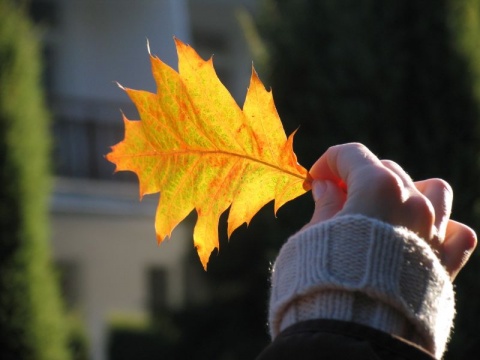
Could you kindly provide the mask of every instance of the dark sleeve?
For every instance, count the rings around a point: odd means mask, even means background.
[[[275,339],[255,360],[341,360],[345,359],[354,360],[436,360],[433,356],[415,344],[400,338],[373,328],[355,323],[343,321],[319,319],[320,320],[310,320],[297,323],[285,329]]]

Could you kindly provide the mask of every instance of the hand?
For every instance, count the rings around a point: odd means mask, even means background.
[[[403,226],[416,233],[431,246],[450,275],[452,281],[466,263],[477,243],[476,233],[466,225],[450,220],[453,195],[450,185],[441,179],[432,179],[414,182],[398,164],[388,160],[380,160],[363,145],[354,143],[330,147],[310,169],[310,174],[313,179],[312,190],[316,205],[314,214],[308,226],[338,216],[350,214],[362,214],[398,226]]]

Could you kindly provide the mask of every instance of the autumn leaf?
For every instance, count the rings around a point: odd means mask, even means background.
[[[307,170],[298,164],[293,149],[293,133],[287,138],[274,104],[271,92],[267,91],[252,68],[250,84],[242,111],[217,76],[211,59],[204,61],[193,48],[175,39],[179,62],[177,72],[155,57],[150,55],[153,76],[157,87],[157,94],[140,90],[125,89],[138,111],[141,121],[131,121],[124,116],[125,130],[125,139],[113,147],[106,159],[116,164],[116,171],[134,171],[139,178],[140,196],[160,192],[160,198],[156,213],[155,226],[158,243],[171,236],[173,229],[194,209],[198,215],[193,235],[194,244],[205,269],[212,250],[219,247],[218,236],[219,216],[229,208],[228,223],[228,236],[243,223],[249,223],[253,216],[267,203],[274,199],[275,214],[282,205],[306,192],[310,188]]]

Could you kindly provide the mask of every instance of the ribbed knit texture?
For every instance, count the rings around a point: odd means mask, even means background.
[[[303,230],[291,237],[282,248],[273,268],[269,316],[270,331],[273,338],[282,330],[298,321],[322,318],[357,322],[414,341],[440,359],[450,335],[454,314],[454,292],[449,276],[428,244],[412,232],[400,227],[395,227],[377,220],[358,215],[338,217]]]

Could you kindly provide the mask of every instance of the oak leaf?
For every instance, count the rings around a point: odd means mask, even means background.
[[[158,243],[170,236],[174,228],[190,213],[195,209],[198,215],[193,236],[194,242],[204,269],[212,251],[219,246],[218,237],[219,216],[229,208],[228,223],[228,236],[243,223],[249,223],[253,216],[267,203],[273,200],[275,213],[284,204],[309,190],[308,171],[298,164],[293,149],[293,133],[287,138],[274,104],[272,94],[265,89],[253,68],[249,87],[242,110],[219,80],[214,69],[212,59],[205,61],[189,46],[175,39],[178,56],[178,73],[150,53],[153,76],[157,87],[157,93],[124,88],[136,106],[141,120],[133,122],[124,116],[125,139],[114,146],[106,158],[117,166],[115,171],[132,171],[138,175],[140,195],[161,192],[156,214],[155,225]]]

